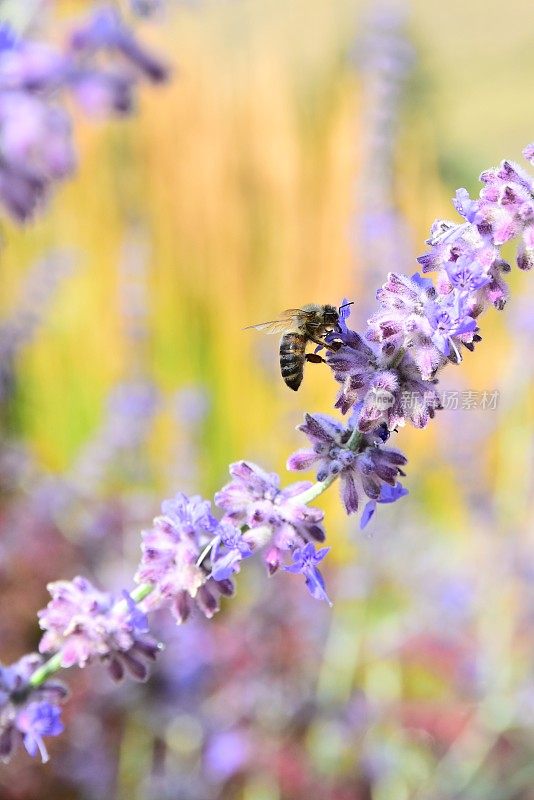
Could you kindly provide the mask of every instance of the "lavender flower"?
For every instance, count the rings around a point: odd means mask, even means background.
[[[265,546],[264,558],[270,572],[273,573],[280,565],[283,553],[304,546],[312,539],[320,542],[324,541],[325,535],[322,525],[323,512],[299,502],[298,496],[312,485],[308,482],[299,482],[281,490],[279,477],[273,473],[267,473],[253,463],[242,461],[230,465],[230,473],[233,480],[215,495],[215,503],[225,511],[225,520],[239,526],[247,526],[248,541],[255,546]]]
[[[24,745],[29,755],[33,757],[39,752],[44,763],[49,759],[43,740],[43,736],[49,736],[58,735],[63,732],[64,728],[60,718],[61,712],[60,708],[47,702],[34,702],[29,704],[18,713],[16,719],[16,724],[23,737]]]
[[[42,42],[17,37],[4,26],[0,38],[0,200],[12,218],[20,222],[28,221],[43,204],[53,184],[65,178],[75,170],[75,160],[70,117],[62,105],[64,91],[72,92],[87,111],[99,113],[127,113],[133,108],[133,93],[141,77],[159,83],[167,77],[167,71],[160,61],[141,46],[113,9],[102,8],[94,13],[74,31],[68,44],[59,50]],[[106,52],[106,62],[101,64],[97,57],[102,50]]]
[[[322,561],[329,551],[330,548],[323,548],[317,551],[312,543],[308,543],[304,547],[294,550],[293,555],[294,563],[290,566],[285,566],[284,570],[291,573],[304,575],[306,585],[312,596],[317,599],[326,601],[330,606],[332,604],[326,593],[324,579],[316,565]]]
[[[154,660],[160,647],[156,641],[148,635],[148,625],[146,617],[126,592],[120,598],[98,591],[86,578],[76,577],[71,581],[60,581],[47,585],[52,598],[47,607],[38,613],[40,625],[45,632],[38,647],[41,653],[60,651],[61,655],[61,665],[66,668],[75,664],[82,668],[97,658],[106,664],[114,680],[122,680],[126,669],[135,679],[144,680],[149,676],[145,660]]]
[[[116,10],[111,7],[105,7],[96,11],[71,34],[71,45],[74,51],[85,56],[91,55],[101,50],[122,55],[130,65],[154,82],[160,82],[166,79],[167,71],[159,59],[155,57],[139,44],[130,30],[122,21]]]
[[[404,455],[395,450],[383,447],[383,431],[379,429],[375,433],[358,435],[354,447],[349,446],[353,432],[353,425],[346,426],[331,417],[320,414],[313,415],[305,414],[305,423],[297,428],[307,435],[314,448],[297,451],[288,459],[287,468],[291,470],[302,470],[317,465],[317,481],[325,481],[329,476],[338,475],[341,483],[341,495],[347,514],[357,512],[359,505],[359,499],[362,494],[374,500],[379,498],[384,484],[395,486],[398,476],[404,474],[401,468],[407,461]]]
[[[363,432],[369,432],[385,422],[390,430],[409,421],[417,428],[425,427],[440,406],[440,399],[435,389],[434,380],[424,380],[417,363],[411,353],[406,353],[394,346],[390,349],[386,343],[382,350],[364,342],[358,334],[351,331],[344,338],[345,343],[336,351],[327,352],[327,361],[334,372],[334,377],[342,385],[335,405],[344,413],[357,406],[360,410],[357,427]],[[435,351],[433,344],[430,348]]]
[[[17,662],[9,666],[0,666],[0,759],[7,762],[19,743],[23,743],[29,755],[33,757],[38,751],[44,764],[49,757],[42,737],[59,735],[64,729],[60,719],[60,703],[66,698],[67,690],[61,683],[49,680],[37,688],[30,687],[29,680],[32,674],[42,662],[42,658],[35,653],[23,657]]]
[[[15,220],[21,222],[32,216],[35,210],[42,205],[50,185],[65,178],[74,170],[75,160],[71,137],[71,126],[69,118],[63,110],[48,104],[40,98],[21,92],[0,92],[0,197],[6,209]]]
[[[445,295],[455,288],[470,293],[471,305],[471,316],[476,317],[491,303],[499,310],[503,309],[507,298],[507,289],[502,277],[511,267],[499,257],[498,249],[488,236],[480,231],[477,226],[468,223],[458,224],[443,220],[437,220],[433,225],[427,243],[431,245],[432,250],[417,259],[422,266],[423,272],[438,271],[437,283],[438,291]],[[456,205],[471,217],[471,214],[465,207],[465,198],[461,203],[457,200]]]
[[[532,165],[534,165],[534,143],[531,143],[525,147],[522,152],[523,155],[526,160]]]
[[[218,609],[218,594],[233,595],[234,587],[229,577],[219,577],[217,567],[212,577],[205,565],[197,562],[207,545],[215,546],[217,542],[230,541],[228,528],[221,530],[217,521],[211,514],[209,501],[205,501],[199,496],[188,497],[180,492],[174,499],[165,501],[162,505],[162,516],[156,517],[150,530],[143,532],[142,558],[134,580],[140,583],[147,582],[154,585],[154,589],[145,602],[145,607],[151,610],[168,604],[177,622],[181,623],[187,619],[195,603],[206,617],[211,618]]]
[[[369,340],[386,344],[389,351],[400,348],[408,349],[424,380],[430,380],[444,364],[447,356],[454,352],[456,362],[461,360],[460,348],[463,343],[471,344],[478,325],[470,314],[471,308],[467,294],[467,278],[460,291],[438,296],[431,281],[416,274],[410,278],[390,272],[387,281],[376,294],[382,309],[370,318],[367,334]],[[476,289],[490,282],[489,276],[480,281],[476,281]],[[465,268],[462,274],[466,276]]]

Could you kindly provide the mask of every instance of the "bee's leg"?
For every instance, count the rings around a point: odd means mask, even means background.
[[[316,363],[325,363],[325,359],[320,356],[319,354],[315,353],[309,353],[305,355],[305,358],[307,362]]]
[[[339,346],[336,346],[334,342],[330,344],[318,338],[313,337],[309,335],[308,334],[308,339],[318,345],[325,348],[330,350],[335,351],[337,350]]]

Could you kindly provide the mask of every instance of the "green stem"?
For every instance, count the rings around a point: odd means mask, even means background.
[[[135,603],[139,603],[147,597],[155,588],[154,584],[148,583],[143,583],[138,586],[129,593],[131,597]]]
[[[312,485],[310,488],[299,494],[294,496],[291,500],[300,504],[308,504],[314,500],[327,490],[337,477],[337,475],[330,475],[323,481],[319,481]]]
[[[346,445],[346,448],[351,450],[356,451],[361,441],[363,435],[356,427],[352,433]]]
[[[61,653],[57,653],[39,667],[36,670],[29,679],[29,685],[35,688],[41,685],[50,677],[64,667],[61,663]]]
[[[407,350],[403,347],[401,347],[397,353],[396,353],[391,362],[389,366],[391,368],[395,368],[399,365],[403,358]]]

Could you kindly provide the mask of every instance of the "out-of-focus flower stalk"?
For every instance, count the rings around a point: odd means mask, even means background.
[[[359,211],[355,225],[357,234],[358,254],[362,269],[362,287],[365,311],[371,298],[366,296],[387,264],[395,264],[401,269],[408,268],[412,255],[408,248],[406,226],[395,204],[395,166],[403,98],[409,74],[413,67],[414,52],[406,34],[407,11],[403,4],[387,2],[374,3],[363,22],[364,31],[355,48],[362,81],[360,162],[361,168],[357,183],[356,198]]]
[[[14,364],[23,347],[31,341],[42,322],[48,308],[63,280],[72,272],[74,265],[74,257],[62,251],[50,254],[33,265],[24,279],[20,299],[7,318],[0,322],[0,404],[8,399],[13,387],[14,377]]]

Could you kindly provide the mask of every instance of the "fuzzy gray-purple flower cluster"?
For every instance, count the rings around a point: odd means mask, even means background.
[[[253,463],[241,461],[230,466],[231,482],[215,495],[215,503],[226,512],[224,519],[238,526],[246,528],[246,537],[256,547],[263,547],[263,558],[271,575],[277,570],[288,552],[293,553],[314,541],[322,543],[326,537],[322,523],[324,514],[320,509],[311,508],[298,498],[312,486],[310,482],[297,482],[281,490],[279,476],[274,473],[268,473]]]
[[[121,680],[127,672],[137,680],[145,680],[148,676],[147,661],[154,661],[160,646],[148,633],[148,620],[126,591],[119,597],[97,590],[87,578],[77,577],[70,581],[58,581],[47,585],[52,598],[47,607],[38,613],[41,628],[45,631],[39,646],[41,653],[61,653],[61,666],[67,668],[74,665],[83,667],[97,659],[104,663],[115,680]]]
[[[221,556],[225,541],[233,535],[234,531],[228,531],[212,516],[209,502],[198,496],[188,497],[180,492],[174,499],[163,502],[161,515],[155,518],[151,529],[142,533],[142,559],[134,579],[139,583],[150,583],[155,587],[145,602],[145,607],[150,610],[164,606],[169,606],[177,622],[186,621],[195,605],[206,617],[211,618],[219,608],[219,595],[233,596],[234,586],[230,573],[239,569],[239,558],[235,559],[231,570],[222,573],[208,569],[201,555],[206,547],[211,545],[212,552],[218,543]]]
[[[329,416],[320,414],[312,415],[306,414],[304,424],[298,427],[309,438],[312,448],[297,451],[288,460],[287,467],[291,470],[317,469],[317,481],[323,481],[332,476],[339,476],[342,501],[348,514],[354,513],[358,510],[362,496],[378,503],[387,486],[400,497],[407,492],[398,483],[398,477],[405,475],[401,468],[407,463],[406,457],[396,450],[384,447],[384,438],[388,435],[383,426],[378,428],[372,433],[362,433],[354,437],[354,427],[351,422],[346,426]]]
[[[60,49],[38,40],[17,37],[7,25],[0,26],[0,200],[10,216],[19,223],[28,220],[42,204],[52,185],[72,173],[76,163],[70,115],[63,105],[64,92],[69,92],[86,112],[99,115],[129,113],[133,106],[134,91],[141,78],[160,83],[166,76],[166,69],[159,60],[142,47],[114,9],[103,7],[94,12],[74,30],[64,47]]]
[[[35,756],[38,752],[45,763],[48,759],[48,754],[42,737],[59,735],[64,729],[60,717],[61,712],[60,705],[67,695],[66,687],[58,681],[48,680],[37,688],[32,688],[29,682],[30,677],[42,663],[42,658],[35,653],[23,657],[17,662],[8,666],[0,665],[0,760],[7,762],[19,744],[23,744],[30,756]]]

